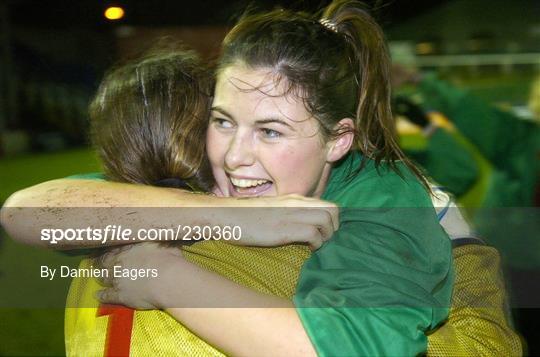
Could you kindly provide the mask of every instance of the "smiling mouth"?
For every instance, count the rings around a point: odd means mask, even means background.
[[[233,191],[239,195],[254,196],[262,195],[264,193],[272,186],[273,182],[269,180],[240,179],[231,177],[229,177],[231,183],[233,187]]]

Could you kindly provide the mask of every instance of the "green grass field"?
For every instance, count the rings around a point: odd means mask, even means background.
[[[54,298],[45,295],[44,291],[49,290],[40,284],[25,284],[25,277],[35,277],[41,264],[59,265],[68,264],[76,264],[78,258],[70,257],[54,252],[25,246],[15,242],[6,236],[5,231],[1,229],[0,257],[0,356],[41,356],[64,355],[63,330],[64,308],[39,309],[13,308],[9,295],[13,288],[37,299]],[[99,165],[92,151],[88,149],[78,149],[59,153],[39,154],[0,159],[0,202],[4,202],[14,191],[43,181],[79,173],[100,171]],[[66,295],[69,284],[69,279],[56,279],[53,287],[58,295]],[[21,262],[33,262],[31,264]]]

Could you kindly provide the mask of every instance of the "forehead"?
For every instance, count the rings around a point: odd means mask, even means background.
[[[217,78],[215,95],[213,105],[226,110],[232,114],[271,115],[295,121],[306,120],[312,117],[306,108],[304,102],[293,93],[289,91],[289,84],[287,80],[283,79],[278,81],[276,75],[271,69],[265,68],[257,68],[253,69],[241,64],[235,64],[227,67],[219,73]]]

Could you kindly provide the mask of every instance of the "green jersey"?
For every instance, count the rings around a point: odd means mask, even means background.
[[[344,162],[333,170],[329,184],[323,198],[338,203],[341,209],[340,228],[324,246],[313,254],[303,266],[294,299],[299,316],[319,356],[388,355],[416,355],[427,350],[427,339],[425,333],[446,319],[451,297],[453,278],[451,248],[450,240],[439,224],[429,195],[421,183],[404,165],[398,164],[403,178],[383,164],[377,169],[372,161],[368,161],[366,167],[351,180],[347,180],[348,168],[358,166],[360,162],[359,154],[351,154]]]

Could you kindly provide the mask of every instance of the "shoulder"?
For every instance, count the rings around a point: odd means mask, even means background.
[[[365,166],[360,172],[352,177],[348,177],[350,172],[361,165],[361,156],[357,153],[351,153],[339,165],[334,168],[326,191],[323,197],[324,199],[336,202],[343,207],[432,207],[430,196],[422,183],[408,167],[400,162],[396,162],[397,172],[384,162],[377,166],[373,160],[367,159]]]

